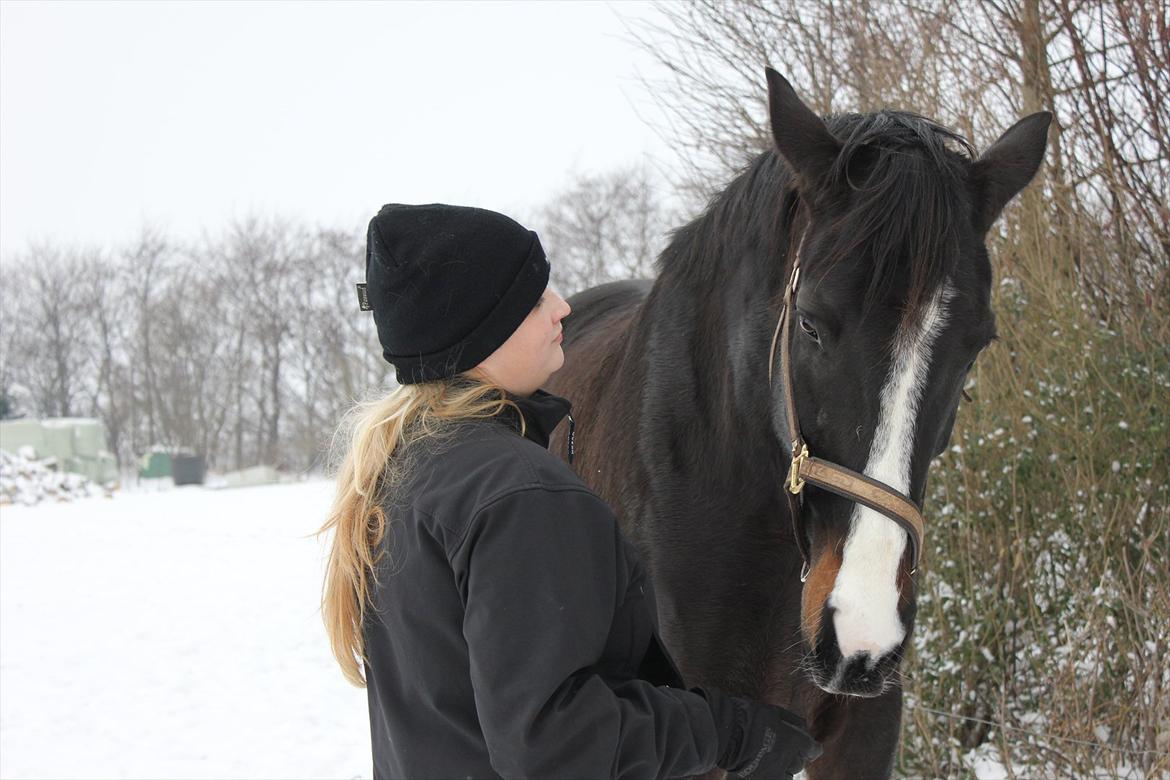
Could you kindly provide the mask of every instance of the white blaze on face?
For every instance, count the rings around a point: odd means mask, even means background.
[[[857,503],[851,517],[851,530],[843,549],[843,561],[827,603],[836,610],[833,618],[838,645],[844,660],[860,653],[869,653],[871,663],[898,647],[906,634],[898,613],[897,569],[909,540],[906,531],[888,517]],[[947,303],[953,295],[953,288],[945,282],[930,300],[914,328],[899,330],[895,337],[890,374],[881,392],[879,421],[863,473],[907,494],[918,407],[928,372],[932,344],[947,320]]]

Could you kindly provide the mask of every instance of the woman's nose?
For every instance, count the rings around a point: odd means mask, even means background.
[[[565,299],[558,293],[554,293],[562,305],[561,307],[562,313],[560,314],[558,319],[562,319],[570,314],[572,310],[566,299]]]

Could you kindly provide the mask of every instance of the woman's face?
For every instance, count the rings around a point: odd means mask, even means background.
[[[493,381],[516,395],[529,396],[546,382],[551,374],[563,366],[564,356],[561,345],[561,320],[570,313],[571,309],[568,303],[550,287],[546,287],[541,299],[507,341],[478,365],[478,370]]]

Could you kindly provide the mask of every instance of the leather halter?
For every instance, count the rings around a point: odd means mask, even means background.
[[[785,491],[789,504],[795,536],[803,558],[801,581],[806,581],[811,564],[811,552],[800,523],[800,493],[807,482],[877,511],[901,526],[909,535],[912,549],[911,574],[917,573],[924,535],[924,520],[920,509],[909,497],[886,484],[834,463],[811,456],[800,432],[792,389],[792,378],[789,339],[794,306],[793,302],[800,274],[801,255],[804,239],[803,233],[794,258],[792,271],[784,292],[783,305],[772,341],[768,364],[770,386],[772,381],[773,366],[777,339],[781,344],[781,368],[788,429],[791,438],[791,463]]]

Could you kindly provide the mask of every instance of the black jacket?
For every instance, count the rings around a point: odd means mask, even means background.
[[[490,421],[467,423],[445,445],[420,447],[398,500],[387,501],[389,558],[384,560],[364,627],[368,663],[366,669],[375,778],[547,777],[552,778],[656,778],[700,774],[715,766],[717,746],[715,719],[703,696],[686,690],[678,670],[658,639],[654,592],[637,552],[622,534],[612,510],[561,460],[547,450],[549,433],[569,411],[569,401],[539,390],[529,398],[513,396],[528,423],[526,437],[519,436],[519,421],[512,412]]]

